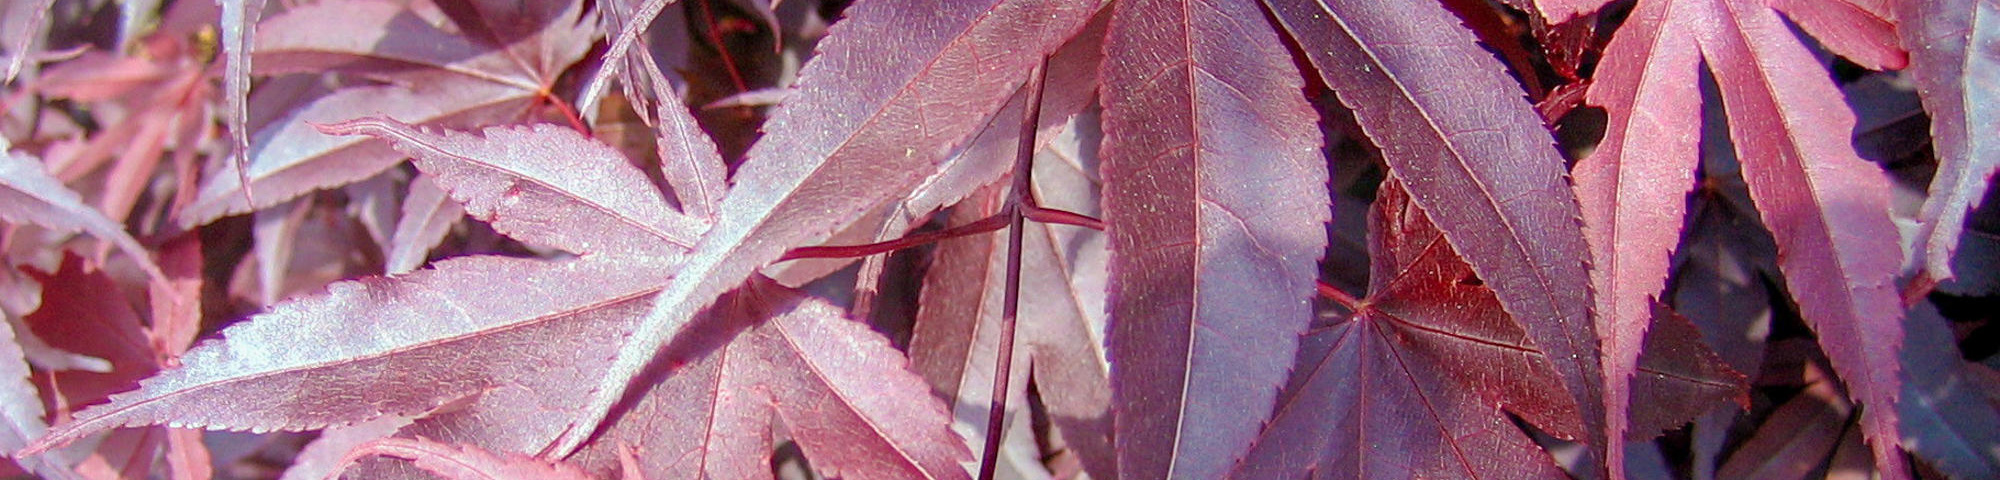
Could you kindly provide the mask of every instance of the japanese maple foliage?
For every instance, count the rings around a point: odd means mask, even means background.
[[[2000,476],[1999,326],[2000,210],[1993,201],[1997,6],[1992,0],[967,0],[323,0],[15,1],[0,9],[0,315],[0,478],[625,478],[1794,478],[1869,470],[1887,479]]]

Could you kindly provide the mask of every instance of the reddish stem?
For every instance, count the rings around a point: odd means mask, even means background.
[[[718,25],[708,0],[701,0],[697,3],[701,10],[702,20],[707,28],[703,29],[707,38],[716,50],[718,57],[724,65],[725,70],[729,75],[738,93],[748,92],[748,88],[720,35]]]
[[[1016,332],[1016,320],[1019,308],[1020,284],[1026,214],[1034,209],[1031,175],[1047,62],[1046,56],[1034,71],[1027,92],[1027,111],[1021,127],[1010,195],[1010,207],[1006,213],[1010,220],[1009,241],[1005,287],[993,387],[989,403],[989,412],[979,480],[992,480],[997,470],[999,452],[1005,429],[1005,420]]]
[[[1366,304],[1361,300],[1357,299],[1344,291],[1323,281],[1316,281],[1317,291],[1319,295],[1335,302],[1345,308],[1350,312],[1359,312]]]
[[[874,255],[948,239],[996,231],[1007,226],[1007,212],[1003,212],[968,224],[943,230],[915,234],[897,239],[861,245],[800,247],[791,250],[781,257],[777,262],[811,258],[847,258]]]
[[[1027,219],[1043,223],[1072,225],[1104,232],[1106,226],[1102,220],[1076,213],[1057,209],[1044,208],[1033,204],[1031,199],[1023,203],[1023,214]]]
[[[566,102],[559,98],[548,92],[541,92],[540,97],[564,116],[565,120],[569,122],[577,131],[586,135],[594,137],[592,130],[583,122],[577,111]]]

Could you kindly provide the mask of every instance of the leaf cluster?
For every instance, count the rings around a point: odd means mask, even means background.
[[[1870,473],[1889,479],[2000,477],[2000,329],[2000,191],[1988,188],[1999,162],[2000,6],[1991,0],[961,0],[563,0],[21,1],[0,6],[0,315],[0,474],[57,478],[1612,478],[1801,478]]]

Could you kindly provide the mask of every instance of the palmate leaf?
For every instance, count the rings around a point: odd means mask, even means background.
[[[1304,51],[1319,75],[1354,112],[1356,120],[1380,149],[1392,172],[1405,179],[1415,202],[1433,215],[1444,237],[1494,290],[1505,310],[1521,323],[1530,338],[1550,355],[1582,418],[1578,439],[1590,446],[1592,457],[1603,456],[1606,436],[1598,342],[1592,322],[1587,248],[1577,222],[1578,206],[1550,137],[1519,92],[1519,87],[1448,11],[1427,2],[1324,0],[1313,2],[1266,2],[1279,21],[1300,44],[1317,46]],[[1562,436],[1562,429],[1539,425]]]
[[[1575,430],[1575,405],[1563,391],[1548,355],[1534,347],[1491,290],[1480,283],[1398,181],[1392,179],[1379,191],[1370,218],[1371,292],[1357,313],[1308,334],[1286,392],[1280,396],[1277,412],[1246,459],[1231,473],[1233,478],[1293,478],[1309,473],[1320,478],[1491,478],[1495,479],[1566,478],[1560,468],[1494,405],[1509,405],[1509,410],[1537,412],[1539,417],[1566,416]]]
[[[1816,329],[1836,369],[1862,404],[1893,405],[1897,389],[1895,352],[1901,340],[1897,321],[1901,308],[1893,278],[1896,268],[1896,234],[1887,212],[1887,182],[1874,167],[1858,158],[1848,140],[1854,117],[1830,83],[1804,47],[1771,7],[1733,0],[1672,0],[1641,2],[1630,25],[1615,38],[1591,100],[1606,106],[1611,116],[1606,145],[1577,168],[1593,245],[1606,255],[1596,273],[1607,356],[1607,398],[1614,420],[1624,411],[1628,378],[1647,319],[1646,298],[1657,295],[1667,272],[1665,252],[1677,242],[1688,175],[1695,158],[1698,122],[1692,78],[1699,58],[1715,73],[1746,182],[1764,221],[1777,240],[1779,264],[1806,320]],[[1885,42],[1881,35],[1821,35],[1815,30],[1847,27],[1868,15],[1856,14],[1841,20],[1818,19],[1800,24],[1833,47],[1894,67],[1898,52],[1865,42]],[[1863,424],[1883,470],[1894,477],[1903,474],[1896,448],[1894,408],[1867,408]],[[1623,434],[1614,422],[1612,435]]]
[[[1895,326],[1900,305],[1893,282],[1894,269],[1895,233],[1887,214],[1887,182],[1855,154],[1847,139],[1854,117],[1823,75],[1805,73],[1821,68],[1769,6],[1731,0],[1642,1],[1610,45],[1589,101],[1606,107],[1610,116],[1606,141],[1576,168],[1591,244],[1601,256],[1593,279],[1598,291],[1607,368],[1606,402],[1611,410],[1613,442],[1624,433],[1620,419],[1628,404],[1629,380],[1649,317],[1648,298],[1658,296],[1667,274],[1667,255],[1678,241],[1697,150],[1699,104],[1695,80],[1702,59],[1716,74],[1747,184],[1779,247],[1779,264],[1805,316],[1821,336],[1835,366],[1863,404],[1892,405],[1896,389],[1894,353],[1901,336]],[[1887,33],[1881,5],[1862,1],[1829,6],[1774,3],[1834,50],[1870,66],[1896,68],[1905,60]],[[1883,470],[1901,473],[1894,454],[1894,409],[1869,408],[1864,423]]]
[[[173,320],[155,316],[152,325],[142,325],[142,317],[128,301],[126,289],[109,275],[76,255],[66,253],[58,269],[48,273],[29,270],[26,274],[42,287],[43,305],[22,320],[30,332],[53,348],[109,363],[103,370],[54,370],[36,376],[52,399],[49,405],[57,418],[68,418],[75,408],[104,402],[107,396],[133,387],[138,381],[160,371],[162,358],[185,347],[160,336]],[[199,442],[188,442],[188,434],[174,432],[162,426],[112,431],[87,445],[53,454],[52,459],[79,458],[76,472],[87,478],[114,472],[125,477],[143,475],[152,468],[151,458],[164,454],[173,472],[194,474],[196,459],[205,467],[207,451]],[[156,288],[155,300],[182,301],[163,297]]]
[[[642,189],[652,200],[610,196],[594,188],[644,180],[616,151],[564,129],[495,127],[476,135],[457,132],[431,133],[393,122],[366,119],[327,128],[388,138],[419,155],[418,166],[492,222],[497,230],[589,253],[569,262],[482,256],[446,260],[413,274],[336,283],[327,293],[287,303],[234,327],[183,357],[181,366],[144,381],[139,390],[115,396],[110,405],[89,409],[28,448],[34,452],[115,426],[164,424],[217,429],[300,430],[352,423],[386,415],[423,416],[397,435],[467,445],[502,454],[547,454],[545,447],[573,424],[592,388],[674,270],[670,244],[656,234],[647,250],[620,252],[604,236],[632,235],[633,225],[652,225],[645,205],[664,206],[656,191]],[[885,341],[823,301],[760,280],[711,312],[710,328],[681,336],[672,346],[669,378],[620,411],[600,437],[570,459],[594,475],[610,471],[621,448],[640,448],[648,479],[690,471],[718,476],[758,478],[767,474],[773,421],[782,420],[820,468],[861,478],[963,478],[969,451],[949,429],[949,417]],[[686,436],[687,411],[698,411],[708,404],[707,424],[729,425],[714,436]],[[365,461],[356,478],[405,478],[415,470]],[[707,358],[723,369],[712,375],[698,373]],[[699,459],[693,470],[679,461]]]
[[[606,415],[658,351],[695,313],[791,248],[817,242],[888,198],[904,194],[938,166],[953,146],[974,133],[1043,58],[1084,25],[1099,3],[1081,0],[998,0],[915,6],[889,1],[857,4],[818,46],[818,56],[801,74],[800,89],[774,113],[766,128],[770,132],[752,148],[711,228],[618,357],[591,399],[589,412],[556,444],[556,451],[572,452]]]

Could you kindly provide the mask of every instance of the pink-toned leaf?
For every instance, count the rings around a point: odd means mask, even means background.
[[[984,451],[989,425],[997,369],[1008,254],[1004,237],[996,232],[942,241],[926,274],[909,346],[911,364],[950,409],[956,431],[964,436],[972,450]],[[1007,399],[1009,409],[1000,428],[1005,429],[1025,412],[1032,356],[1017,339],[1009,371]],[[951,224],[962,225],[992,216],[1006,206],[1006,184],[996,183],[978,191],[955,208],[950,216]],[[1024,306],[1050,298],[1052,292],[1037,286],[1054,286],[1023,281],[1021,294]],[[983,460],[997,463],[1003,472],[1009,462],[1003,451],[1001,458]],[[1023,271],[1047,264],[1028,266],[1024,257]],[[1017,317],[1017,325],[1033,321]]]
[[[1572,171],[1588,242],[1592,249],[1591,280],[1595,295],[1596,325],[1603,351],[1608,463],[1614,471],[1621,468],[1634,372],[1646,333],[1655,316],[1650,299],[1660,297],[1687,208],[1686,195],[1692,187],[1698,149],[1701,96],[1697,93],[1700,53],[1693,38],[1682,33],[1714,21],[1701,11],[1682,3],[1647,1],[1638,5],[1609,44],[1585,101],[1606,108],[1606,136],[1592,153],[1578,162]]]
[[[51,405],[54,418],[68,418],[71,409],[103,402],[107,396],[126,389],[159,370],[158,357],[137,313],[128,302],[124,289],[104,272],[74,254],[65,254],[57,271],[46,273],[30,271],[28,275],[43,287],[44,304],[23,320],[36,336],[52,347],[108,361],[111,368],[101,372],[72,370],[38,373],[38,383],[52,386],[48,396],[58,400]],[[89,477],[92,470],[130,474],[147,471],[165,439],[164,429],[124,429],[105,436],[100,444],[88,450],[72,450],[56,455],[57,462],[66,457],[77,458],[78,471]],[[31,443],[20,455],[34,454],[35,448]]]
[[[1019,141],[1020,125],[1025,114],[1026,88],[1038,88],[1028,84],[1014,94],[967,144],[940,163],[936,171],[899,199],[890,199],[874,207],[870,212],[823,242],[838,245],[886,241],[905,234],[936,211],[966,198],[976,189],[996,181],[1010,170]],[[1102,46],[1110,12],[1107,8],[1096,13],[1083,29],[1049,57],[1042,92],[1042,106],[1038,124],[1037,149],[1050,144],[1072,119],[1093,103],[1102,56]],[[851,259],[815,259],[777,264],[764,271],[786,285],[799,285],[833,272],[849,264]],[[857,278],[857,314],[866,313],[871,301],[874,273]],[[874,256],[865,261],[862,272],[879,272],[886,257]]]
[[[661,172],[669,184],[682,212],[692,217],[706,222],[713,221],[727,188],[727,167],[717,150],[715,143],[701,129],[684,104],[674,94],[649,56],[642,63],[649,83],[657,87],[654,91],[659,97],[655,121],[655,148],[661,160]]]
[[[399,204],[402,198],[413,194],[403,171],[391,171],[341,188],[347,199],[342,211],[361,228],[374,246],[385,252],[390,249],[390,242],[398,216]]]
[[[1231,473],[1234,478],[1293,478],[1306,475],[1322,478],[1566,478],[1549,456],[1508,420],[1496,405],[1548,408],[1568,399],[1547,356],[1533,347],[1490,289],[1482,285],[1397,181],[1385,183],[1370,214],[1371,293],[1359,312],[1312,331],[1303,339],[1298,364],[1272,418],[1247,458]],[[1570,430],[1577,430],[1574,403],[1554,413],[1569,418]]]
[[[1714,69],[1745,180],[1763,220],[1777,241],[1779,266],[1804,319],[1813,327],[1836,372],[1863,408],[1861,423],[1885,478],[1904,478],[1908,473],[1898,449],[1895,403],[1898,386],[1896,353],[1901,343],[1900,319],[1903,309],[1895,279],[1900,261],[1898,237],[1888,213],[1888,182],[1876,166],[1857,157],[1849,140],[1855,118],[1835,87],[1786,24],[1769,8],[1735,0],[1703,0],[1716,22],[1712,30],[1698,37],[1707,62]]]
[[[545,124],[528,127],[492,127],[475,134],[454,131],[432,132],[386,118],[356,120],[321,127],[328,134],[372,136],[387,141],[414,157],[418,167],[465,205],[467,214],[491,222],[496,230],[521,240],[583,254],[652,256],[671,260],[690,248],[706,226],[700,221],[672,211],[639,170],[614,149],[568,129]]]
[[[557,262],[493,257],[470,257],[437,263],[436,268],[396,278],[373,278],[333,284],[327,293],[278,305],[268,312],[222,331],[225,341],[207,341],[182,357],[182,366],[141,382],[139,390],[114,396],[111,404],[85,410],[29,448],[38,451],[93,432],[119,426],[166,424],[183,427],[259,431],[315,429],[388,415],[418,413],[464,395],[511,381],[510,374],[531,368],[557,375],[582,365],[544,364],[529,354],[541,338],[616,328],[646,305],[643,299],[659,288],[661,272],[588,261]],[[529,294],[539,301],[520,301]]]
[[[1939,165],[1921,214],[1914,259],[1930,277],[1941,280],[1953,278],[1952,258],[1966,222],[1966,213],[1984,198],[1996,169],[2000,169],[2000,114],[2000,87],[2000,53],[2000,3],[1989,0],[1920,0],[1899,3],[1903,46],[1910,49],[1910,71],[1932,122],[1930,131]]]
[[[1316,116],[1301,96],[1302,80],[1279,35],[1253,1],[1124,1],[1114,6],[1102,70],[1105,139],[1102,148],[1103,205],[1110,250],[1110,378],[1116,415],[1117,473],[1130,478],[1217,478],[1248,450],[1281,385],[1312,311],[1310,302],[1330,212]]]
[[[556,451],[572,452],[603,418],[658,350],[700,309],[790,248],[817,242],[883,200],[908,191],[943,159],[951,147],[976,131],[986,113],[997,109],[1037,62],[1082,26],[1099,3],[1079,0],[995,0],[912,6],[889,1],[856,5],[819,45],[819,55],[801,74],[800,93],[776,111],[765,127],[769,132],[752,150],[734,179],[735,186],[719,207],[716,222],[618,356],[592,398],[581,424],[558,442]],[[841,75],[848,70],[866,70],[867,75]]]
[[[257,25],[266,0],[215,0],[222,7],[221,22],[223,28],[221,46],[227,58],[226,63],[224,96],[226,105],[223,117],[235,144],[230,157],[239,175],[239,183],[249,184],[250,143],[251,133],[248,127],[248,95],[250,90],[251,63],[254,35],[252,31]]]
[[[1632,383],[1634,406],[1630,411],[1631,428],[1625,433],[1629,440],[1644,441],[1685,424],[1725,401],[1733,402],[1740,408],[1749,408],[1748,384],[1744,375],[1732,369],[1702,342],[1701,335],[1689,321],[1664,305],[1654,303],[1653,325],[1646,334],[1644,351],[1640,356]]]
[[[408,7],[377,0],[352,0],[314,3],[271,18],[259,43],[260,73],[324,72],[329,68],[391,84],[349,87],[317,100],[258,132],[253,139],[246,174],[235,164],[223,165],[204,185],[197,201],[180,214],[184,227],[272,205],[317,189],[334,187],[367,178],[398,161],[379,147],[368,148],[360,138],[327,137],[308,123],[333,123],[366,116],[383,116],[431,126],[466,127],[514,121],[551,88],[562,71],[586,52],[595,34],[579,1],[527,2],[536,8],[516,9],[496,21],[538,27],[532,34],[515,32],[511,43],[498,43],[491,37],[465,38],[429,24]],[[244,180],[250,181],[250,199],[242,192]]]
[[[662,361],[646,372],[647,387],[569,461],[599,475],[623,468],[616,457],[625,445],[634,449],[648,478],[769,478],[774,421],[781,418],[814,465],[855,472],[849,478],[908,478],[917,467],[936,473],[945,464],[958,474],[937,474],[947,478],[965,476],[956,462],[970,459],[961,439],[951,435],[945,411],[882,337],[839,317],[833,306],[761,279],[753,286],[725,296],[665,348]],[[537,453],[569,423],[565,419],[585,407],[574,400],[587,393],[597,375],[617,348],[622,329],[603,329],[545,338],[543,342],[565,362],[579,363],[582,372],[525,368],[516,371],[510,385],[487,390],[464,406],[428,416],[399,431],[399,436],[418,436],[500,452]],[[393,469],[355,468],[348,478],[401,478]],[[805,405],[789,394],[810,390],[817,404]],[[638,321],[642,312],[626,310],[620,322],[628,327]],[[773,330],[807,328],[810,334]],[[834,349],[818,342],[839,342]]]
[[[607,14],[601,15],[607,32],[612,32],[608,48],[602,59],[603,65],[595,75],[587,82],[579,96],[578,111],[593,111],[612,79],[616,78],[628,83],[648,81],[645,77],[650,73],[632,71],[635,67],[644,68],[639,57],[651,54],[644,46],[641,37],[670,2],[666,0],[643,0],[635,6],[630,5],[630,1],[619,0],[600,4]],[[640,46],[641,55],[629,56],[635,46]]]
[[[97,444],[91,455],[77,466],[76,471],[84,477],[94,480],[107,480],[137,478],[149,476],[166,439],[164,428],[138,428],[113,431]]]
[[[80,197],[44,171],[40,161],[30,156],[9,151],[8,143],[0,139],[0,219],[11,223],[36,225],[63,233],[83,231],[117,247],[154,278],[164,280],[165,276],[151,258],[151,254],[119,224],[95,209],[83,203]]]
[[[295,199],[272,207],[259,210],[252,214],[252,233],[253,245],[251,255],[256,260],[257,300],[261,305],[271,305],[286,297],[293,289],[290,285],[293,261],[297,243],[312,240],[316,237],[299,235],[313,206],[312,201]]]
[[[410,460],[418,467],[450,480],[584,480],[593,478],[574,467],[516,454],[495,454],[475,446],[446,444],[420,439],[384,438],[363,443],[348,453],[345,463],[368,456],[380,455]]]
[[[533,79],[512,71],[487,71],[516,68],[499,66],[504,57],[476,39],[440,29],[410,7],[397,2],[382,0],[343,0],[302,5],[272,17],[260,25],[255,57],[258,75],[339,72],[352,73],[387,81],[415,82],[420,79],[435,80],[448,74],[526,89],[536,88]]]
[[[630,445],[641,461],[641,469],[650,480],[749,479],[770,479],[774,415],[772,399],[759,384],[761,372],[769,369],[741,339],[747,336],[744,332],[762,319],[755,310],[766,308],[755,299],[742,299],[742,294],[725,296],[662,351],[668,365],[674,366],[642,396],[597,438],[571,459],[603,470],[619,452],[607,446]]]
[[[179,213],[178,221],[185,226],[199,225],[227,215],[238,214],[274,205],[318,189],[329,188],[366,179],[402,161],[389,146],[358,137],[342,137],[323,134],[312,125],[332,123],[368,116],[382,116],[433,125],[469,125],[487,123],[518,115],[531,99],[522,91],[508,87],[465,82],[440,82],[407,88],[393,85],[349,88],[321,97],[259,132],[253,144],[249,174],[254,204],[245,200],[234,165],[224,165],[222,172],[209,176],[192,204]]]
[[[833,305],[788,290],[769,292],[759,289],[752,293],[775,308],[777,316],[752,332],[752,354],[770,367],[764,382],[775,403],[775,410],[816,467],[829,477],[854,478],[971,478],[959,462],[973,459],[963,440],[949,429],[950,415],[934,400],[923,380],[913,373],[886,340],[860,323],[849,321]]]
[[[20,271],[8,268],[0,270],[0,314],[11,324],[15,343],[30,366],[49,371],[77,370],[102,373],[112,371],[112,365],[104,359],[63,351],[48,344],[34,334],[23,317],[39,309],[43,294],[41,285]]]
[[[163,80],[176,70],[172,64],[134,56],[123,56],[101,51],[87,51],[76,58],[54,66],[41,73],[36,89],[50,96],[88,102],[113,100]]]
[[[168,478],[175,480],[207,480],[215,475],[209,450],[202,442],[203,431],[190,429],[164,429],[166,437],[163,452],[167,466]]]
[[[983,421],[986,417],[996,361],[998,313],[1002,307],[998,288],[990,286],[1005,283],[1004,260],[995,268],[996,253],[1004,259],[1006,247],[996,234],[990,233],[939,241],[931,266],[927,269],[908,348],[912,367],[953,410],[968,409],[967,413],[953,415],[973,421]],[[1004,187],[989,186],[956,206],[948,218],[948,225],[964,225],[998,213],[1005,204]],[[1023,391],[1025,382],[1017,384],[1010,380],[1010,386]],[[1025,364],[1026,356],[1022,354],[1015,363]],[[1025,292],[1022,298],[1038,298]],[[987,372],[983,377],[977,370],[983,368]]]
[[[1105,234],[1076,227],[1030,223],[1024,234],[1022,286],[1034,286],[1038,293],[1025,293],[1020,315],[1023,340],[1030,356],[1037,393],[1048,409],[1051,423],[1060,428],[1065,445],[1078,456],[1083,468],[1095,478],[1117,478],[1113,433],[1115,426],[1105,349],[1108,263]],[[1037,201],[1043,206],[1091,215],[1098,215],[1097,183],[1091,178],[1094,172],[1080,163],[1073,138],[1057,137],[1037,158],[1034,176]],[[1065,136],[1076,135],[1074,128],[1065,132]]]
[[[401,206],[401,213],[389,243],[389,250],[386,255],[385,272],[393,274],[408,273],[422,265],[431,249],[444,239],[451,227],[464,217],[465,213],[462,205],[450,199],[447,193],[426,175],[419,175],[411,179],[406,196]]]
[[[10,23],[17,21],[25,23],[10,26],[13,34],[8,40],[4,54],[5,65],[4,74],[0,76],[0,84],[12,83],[18,74],[35,59],[35,54],[45,35],[45,30],[49,21],[49,14],[54,4],[54,0],[10,2],[3,11],[5,19]]]
[[[1910,59],[1897,38],[1897,22],[1891,0],[1768,0],[1769,5],[1783,13],[1805,31],[1835,53],[1871,70],[1897,70],[1907,67]]]
[[[1097,478],[1115,478],[1115,458],[1111,443],[1112,427],[1106,363],[1103,352],[1105,251],[1103,234],[1071,227],[1030,223],[1025,226],[1021,274],[1020,339],[1016,346],[1016,363],[1029,358],[1040,396],[1068,447],[1077,452],[1086,468]],[[996,349],[994,329],[1001,315],[1008,251],[998,233],[941,241],[926,274],[909,349],[913,365],[954,408],[961,425],[970,425],[975,451],[982,445]],[[1057,147],[1057,138],[1038,154],[1035,170],[1036,198],[1042,205],[1092,215],[1096,213],[1095,185]],[[962,225],[1000,212],[1005,190],[991,187],[959,203],[952,212],[952,223]],[[1027,386],[1025,377],[1009,380],[1016,396]],[[1010,406],[1024,405],[1021,398],[1009,398]],[[1026,374],[1029,369],[1017,365],[1014,374]],[[995,152],[1011,158],[1012,152]]]
[[[317,438],[302,447],[295,456],[291,465],[285,469],[279,480],[321,480],[338,473],[348,465],[344,461],[347,453],[363,443],[391,436],[398,429],[410,423],[410,419],[396,416],[385,416],[376,419],[345,426],[331,427],[321,432]]]
[[[161,266],[168,277],[168,282],[148,284],[151,311],[148,333],[156,352],[163,358],[176,357],[192,345],[202,327],[202,270],[204,266],[201,237],[195,234],[183,234],[160,247]]]
[[[1347,0],[1324,0],[1312,3],[1267,2],[1279,21],[1305,49],[1307,58],[1381,150],[1391,171],[1407,181],[1413,201],[1434,217],[1444,237],[1494,291],[1507,312],[1523,325],[1530,339],[1549,355],[1579,410],[1584,444],[1590,445],[1590,457],[1603,457],[1606,443],[1600,351],[1590,308],[1589,251],[1579,227],[1577,200],[1564,177],[1565,163],[1514,81],[1450,14],[1436,5]]]

